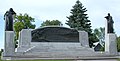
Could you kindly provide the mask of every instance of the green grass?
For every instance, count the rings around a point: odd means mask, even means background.
[[[71,60],[1,60],[1,55],[0,57],[0,61],[73,61]]]
[[[73,61],[71,60],[0,60],[1,61]]]
[[[72,61],[70,60],[8,60],[11,61]],[[8,61],[6,60],[0,60],[1,61]]]
[[[120,61],[120,59],[117,60]]]

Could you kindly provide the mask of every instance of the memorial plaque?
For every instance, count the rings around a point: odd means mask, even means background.
[[[77,30],[63,27],[43,27],[45,28],[41,28],[33,30],[31,34],[32,34],[32,42],[79,42],[79,32]]]

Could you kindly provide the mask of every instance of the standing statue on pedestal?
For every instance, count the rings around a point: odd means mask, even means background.
[[[110,17],[110,13],[107,14],[109,15],[105,17],[107,20],[107,33],[113,33],[114,32],[113,25],[114,21],[113,20],[111,15]]]
[[[4,14],[5,26],[5,31],[13,31],[13,24],[14,16],[16,13],[12,10],[14,9],[10,8],[9,11],[8,11]]]

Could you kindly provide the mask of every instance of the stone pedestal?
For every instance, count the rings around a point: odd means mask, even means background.
[[[89,47],[88,34],[87,32],[83,31],[78,31],[79,33],[79,40],[81,44],[81,46],[85,47]]]
[[[15,51],[14,38],[14,32],[12,31],[5,31],[5,43],[4,41],[5,45],[4,43],[4,49],[3,56],[13,56]]]
[[[106,35],[105,44],[105,52],[109,53],[113,55],[117,55],[117,50],[116,39],[116,35],[111,33],[110,33]]]
[[[20,32],[19,37],[19,42],[17,50],[17,52],[23,52],[27,50],[29,47],[30,49],[31,36],[31,29],[24,29]]]

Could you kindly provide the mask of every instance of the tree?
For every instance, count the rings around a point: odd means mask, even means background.
[[[103,27],[104,28],[101,27],[99,28],[94,29],[94,33],[95,35],[99,40],[99,42],[102,46],[100,50],[100,51],[104,51],[105,49],[105,40],[104,42],[105,38],[105,28]]]
[[[120,36],[118,37],[117,38],[117,49],[119,53],[120,51]]]
[[[97,39],[93,33],[92,35],[92,32],[90,20],[88,20],[88,18],[87,14],[84,13],[87,11],[85,7],[84,9],[84,7],[80,1],[78,0],[77,0],[75,5],[73,6],[73,10],[72,8],[70,13],[73,15],[69,15],[71,16],[67,17],[68,19],[66,24],[70,26],[72,28],[74,28],[78,30],[83,30],[87,32],[88,32],[90,42],[89,40],[89,44],[91,48],[92,47],[94,42],[99,41],[94,39]]]
[[[20,15],[16,15],[15,18],[14,26],[15,34],[16,34],[15,37],[15,44],[17,44],[17,40],[16,42],[17,39],[18,41],[19,33],[22,29],[34,29],[35,27],[35,25],[31,23],[36,21],[34,21],[34,18],[33,18],[27,14],[21,15],[23,14],[18,14]]]
[[[105,28],[99,27],[101,28],[96,28],[94,31],[94,33],[99,40],[100,44],[101,43],[103,43],[105,39]],[[102,45],[103,45],[104,44],[102,44]]]
[[[62,24],[59,20],[55,20],[49,21],[51,20],[47,20],[41,24],[41,27],[45,26],[56,25],[61,26]]]
[[[0,57],[2,55],[3,49],[1,49],[0,52]]]

